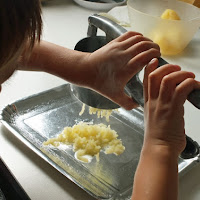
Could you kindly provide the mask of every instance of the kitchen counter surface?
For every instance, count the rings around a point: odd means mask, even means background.
[[[51,200],[95,200],[91,196],[77,186],[61,174],[28,148],[9,131],[0,124],[0,154],[7,165],[32,200],[42,200],[46,199]],[[43,39],[72,49],[79,40],[86,37],[88,24],[87,20],[88,16],[94,13],[98,13],[98,11],[90,10],[80,7],[71,0],[49,0],[43,7],[44,30]],[[30,95],[64,84],[64,80],[58,78],[48,74],[39,72],[17,72],[7,83],[3,85],[0,97],[0,110],[9,103]],[[178,64],[184,69],[193,71],[196,75],[197,79],[200,80],[200,31],[198,31],[191,43],[181,55],[174,57],[163,57],[170,62]],[[198,165],[189,172],[180,178],[180,185],[179,200],[200,200],[200,165]],[[199,129],[200,111],[187,102],[185,106],[186,129],[186,133],[200,144],[200,133]]]

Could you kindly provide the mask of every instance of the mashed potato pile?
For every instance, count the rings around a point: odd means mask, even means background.
[[[43,143],[45,145],[52,145],[56,147],[58,147],[60,144],[73,145],[73,149],[76,154],[77,159],[82,161],[85,162],[89,162],[89,160],[86,156],[96,156],[97,162],[99,159],[99,153],[102,149],[107,154],[112,154],[119,155],[124,152],[125,148],[122,144],[121,140],[116,138],[118,137],[118,136],[116,132],[109,127],[111,126],[107,126],[103,124],[93,125],[81,122],[82,123],[77,124],[72,127],[66,127],[61,134],[59,134],[56,138],[52,138]]]
[[[184,47],[183,46],[183,41],[181,41],[182,30],[180,26],[177,25],[177,23],[172,23],[169,21],[169,23],[161,21],[161,22],[152,32],[149,37],[156,43],[160,46],[161,52],[164,55],[174,55],[182,51]],[[177,13],[173,10],[169,9],[166,9],[161,16],[161,19],[167,20],[180,20],[180,18]]]

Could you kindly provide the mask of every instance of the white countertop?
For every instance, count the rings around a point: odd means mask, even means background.
[[[1,125],[0,128],[0,154],[10,169],[32,200],[42,200],[46,199],[51,200],[79,200],[93,200],[93,198],[61,174],[28,148],[9,131]],[[80,7],[71,0],[53,0],[43,6],[44,28],[44,39],[51,42],[73,49],[76,43],[81,39],[86,37],[88,24],[87,20],[88,16],[94,13],[99,13],[96,11],[88,10]],[[48,74],[37,72],[18,72],[3,86],[0,98],[0,110],[9,103],[30,95],[52,88],[65,83],[63,80]],[[200,31],[198,31],[193,40],[181,56],[166,58],[169,62],[181,65],[183,69],[192,70],[196,75],[198,80],[200,80]],[[180,200],[200,200],[200,164],[180,179]],[[200,121],[200,111],[187,102],[185,106],[186,129],[186,133],[200,144],[200,126],[198,122]]]

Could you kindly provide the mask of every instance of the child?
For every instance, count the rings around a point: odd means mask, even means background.
[[[39,0],[20,0],[16,1],[12,0],[1,0],[0,3],[0,45],[0,85],[16,70],[33,70],[42,71],[53,74],[75,84],[90,88],[106,96],[127,109],[131,109],[137,105],[124,92],[124,87],[130,78],[147,64],[154,57],[158,58],[160,54],[159,46],[140,34],[135,32],[129,32],[114,40],[104,47],[93,53],[85,53],[72,50],[44,41],[40,41],[40,36],[42,25],[40,13],[40,7]],[[112,83],[110,77],[110,75],[112,75]]]
[[[131,109],[137,106],[124,92],[124,87],[131,77],[149,63],[147,67],[144,80],[145,106],[145,116],[146,126],[145,139],[140,161],[136,174],[135,179],[133,195],[133,199],[141,200],[154,199],[168,199],[172,200],[177,198],[177,158],[179,153],[183,150],[185,143],[183,120],[183,104],[191,90],[200,86],[194,80],[194,74],[187,72],[182,72],[178,66],[167,65],[156,70],[158,60],[150,61],[154,58],[160,57],[160,51],[158,45],[136,32],[128,32],[114,40],[100,49],[92,53],[85,53],[72,50],[50,43],[40,40],[42,24],[40,13],[40,5],[39,0],[0,0],[0,85],[10,77],[15,70],[32,70],[43,71],[55,75],[75,84],[93,89],[102,94],[126,109]]]
[[[200,83],[194,80],[195,75],[190,72],[181,71],[180,67],[176,65],[166,65],[156,69],[158,64],[157,59],[153,59],[146,67],[144,78],[144,95],[145,107],[144,111],[145,115],[145,133],[144,142],[137,170],[136,171],[133,190],[132,200],[178,200],[178,155],[184,150],[186,143],[184,124],[184,109],[183,105],[186,100],[189,93],[195,89],[200,89]]]

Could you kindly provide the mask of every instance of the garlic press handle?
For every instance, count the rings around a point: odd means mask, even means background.
[[[193,90],[188,96],[188,101],[193,104],[196,108],[200,109],[200,90]]]
[[[90,16],[89,15],[88,22],[89,22],[88,33],[87,32],[88,37],[95,36],[97,35],[97,32],[98,28],[105,32],[107,40],[107,42],[108,42],[118,37],[126,32],[127,32],[127,30],[113,21],[103,16],[97,15],[99,14],[95,14]]]
[[[143,90],[143,83],[140,81],[139,74],[138,72],[135,76],[133,76],[127,84],[125,88],[126,93],[133,98],[134,101],[141,106],[144,107],[144,103]],[[161,58],[158,58],[159,63],[159,67],[163,65],[168,64],[165,60],[160,57]]]

